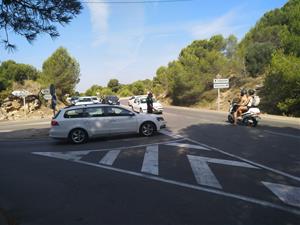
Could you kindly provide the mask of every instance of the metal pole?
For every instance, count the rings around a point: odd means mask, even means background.
[[[26,106],[25,108],[26,105],[25,96],[23,96],[23,101],[24,109],[25,117],[27,117],[26,110]]]
[[[220,108],[220,88],[218,88],[218,99],[217,101],[218,103],[217,109],[219,112]]]

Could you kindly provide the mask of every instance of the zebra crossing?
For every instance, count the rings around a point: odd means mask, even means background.
[[[273,172],[248,161],[244,161],[222,153],[208,146],[194,143],[187,139],[182,138],[180,139],[158,143],[153,143],[144,145],[128,146],[123,146],[112,149],[98,149],[74,151],[56,152],[33,152],[34,155],[60,159],[121,173],[175,185],[185,188],[207,192],[264,206],[270,207],[300,215],[300,181],[277,174],[275,177]]]

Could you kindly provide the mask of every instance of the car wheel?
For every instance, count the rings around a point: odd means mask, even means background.
[[[81,144],[87,142],[88,138],[88,135],[86,131],[80,128],[76,128],[71,131],[69,135],[69,139],[72,143],[77,144]]]
[[[156,127],[154,123],[152,122],[146,122],[142,124],[140,128],[140,134],[144,136],[151,136],[155,133],[156,129]]]

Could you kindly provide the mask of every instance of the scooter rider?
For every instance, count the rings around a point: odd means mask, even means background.
[[[241,114],[248,111],[250,107],[251,109],[253,102],[253,97],[255,93],[256,92],[252,89],[249,89],[247,95],[247,99],[245,103],[245,105],[240,106],[237,110],[237,115],[236,119],[237,118],[240,116],[241,116]]]
[[[248,102],[247,90],[243,88],[242,90],[241,88],[240,97],[240,101],[239,101],[237,110],[233,113],[234,121],[234,123],[232,124],[236,125],[237,123],[237,117],[240,116],[241,112],[241,110],[245,108],[247,106]]]

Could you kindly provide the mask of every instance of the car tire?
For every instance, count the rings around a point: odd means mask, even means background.
[[[150,137],[148,136],[153,136],[156,131],[156,125],[152,122],[145,122],[140,126],[140,130],[139,130],[141,135],[143,136]]]
[[[87,142],[88,140],[88,136],[87,132],[83,129],[79,128],[74,128],[76,129],[71,130],[69,134],[69,140],[74,144],[82,144]]]

